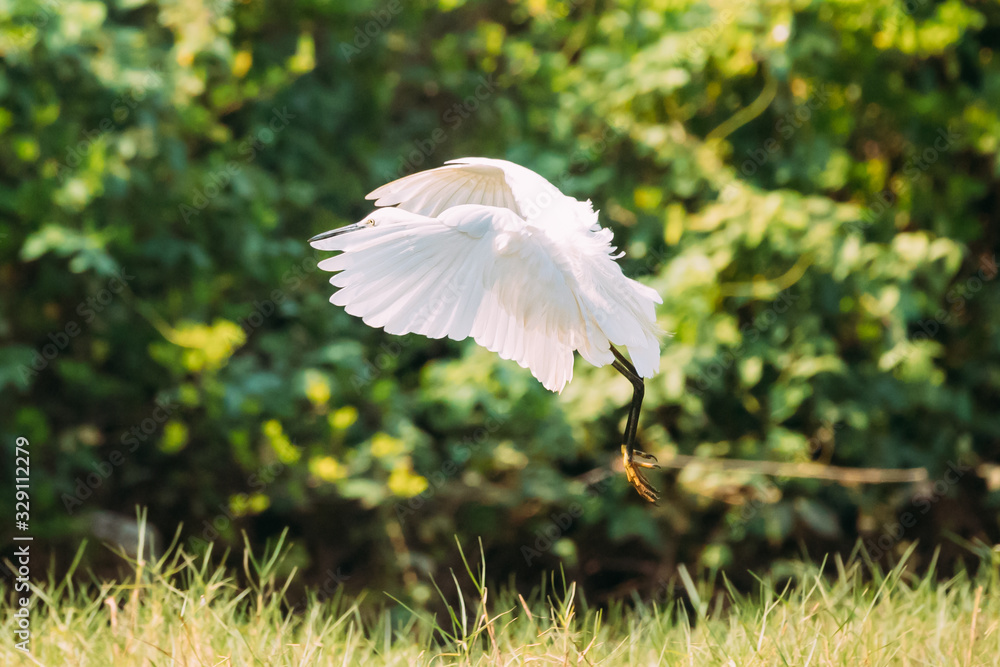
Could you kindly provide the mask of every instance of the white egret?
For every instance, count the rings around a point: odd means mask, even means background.
[[[319,268],[337,273],[329,281],[339,289],[329,300],[370,325],[392,334],[416,333],[429,337],[462,340],[470,336],[480,345],[528,369],[548,389],[559,392],[572,377],[574,350],[598,368],[609,363],[632,383],[634,391],[621,450],[627,479],[645,499],[655,502],[659,496],[638,468],[656,468],[655,458],[634,448],[644,388],[643,380],[659,370],[660,351],[654,304],[663,303],[656,291],[625,276],[617,263],[610,230],[601,228],[591,204],[565,195],[539,174],[506,160],[464,157],[437,168],[406,176],[376,189],[367,196],[378,208],[362,221],[315,236],[309,242],[317,249],[342,252],[319,263]],[[631,363],[615,346],[627,349]]]

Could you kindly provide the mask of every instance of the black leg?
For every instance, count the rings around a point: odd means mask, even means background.
[[[644,381],[637,373],[634,367],[615,347],[610,347],[616,359],[611,365],[626,377],[633,386],[633,396],[625,429],[623,449],[623,460],[628,480],[644,498],[652,502],[656,502],[658,494],[635,467],[655,468],[659,467],[652,463],[634,462],[634,455],[637,451],[635,446],[639,417],[644,396]],[[648,458],[654,458],[642,452],[637,452]]]
[[[618,361],[619,362],[628,369],[632,376],[638,377],[636,370],[631,362],[627,358],[622,355],[618,349],[613,346],[609,346],[613,354]]]
[[[630,381],[634,389],[633,397],[625,430],[625,443],[629,450],[634,450],[635,441],[638,425],[639,416],[644,396],[644,381],[637,373],[633,365],[612,345],[611,350],[616,359],[612,365]]]
[[[617,360],[611,365],[621,373],[632,383],[634,391],[625,430],[624,437],[626,447],[631,451],[634,449],[635,439],[637,430],[639,415],[644,395],[644,382],[635,372],[619,360]]]

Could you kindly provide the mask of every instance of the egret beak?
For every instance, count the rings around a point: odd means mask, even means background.
[[[355,223],[344,227],[332,230],[317,235],[307,240],[310,244],[354,231],[367,226],[365,223]]]

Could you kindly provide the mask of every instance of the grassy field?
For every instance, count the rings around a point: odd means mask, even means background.
[[[601,609],[588,606],[571,583],[554,574],[527,598],[510,591],[488,589],[482,559],[469,559],[456,580],[468,593],[446,603],[447,612],[433,616],[386,597],[384,606],[337,596],[320,601],[313,597],[303,610],[290,611],[286,599],[290,578],[277,576],[282,556],[281,544],[258,560],[246,552],[241,575],[212,564],[211,554],[197,559],[176,546],[159,559],[135,564],[134,578],[121,582],[86,581],[82,576],[44,583],[34,591],[31,654],[13,649],[15,627],[9,582],[3,590],[1,665],[366,665],[698,665],[996,665],[1000,659],[1000,602],[996,551],[985,550],[978,572],[944,578],[932,568],[920,578],[906,571],[906,557],[888,572],[856,559],[818,564],[794,563],[780,585],[765,576],[752,596],[732,590],[723,576],[697,582],[682,568],[675,585],[676,599],[657,602],[631,600]]]

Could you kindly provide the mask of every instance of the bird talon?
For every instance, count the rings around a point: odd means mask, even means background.
[[[634,450],[630,451],[625,445],[622,445],[623,464],[628,482],[631,484],[644,499],[655,504],[660,497],[655,488],[651,485],[638,468],[659,469],[657,465],[645,462],[638,462],[634,460],[634,454],[639,453]]]

